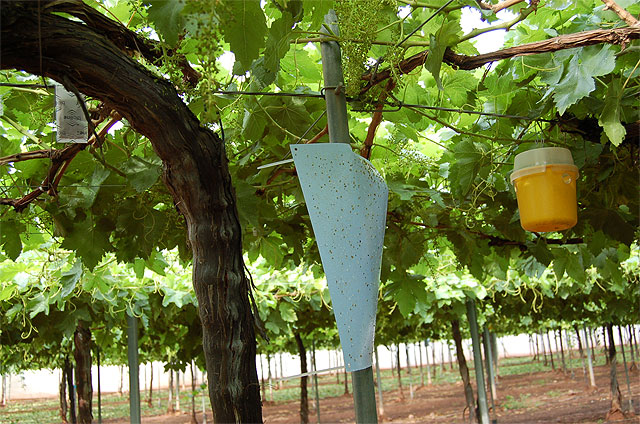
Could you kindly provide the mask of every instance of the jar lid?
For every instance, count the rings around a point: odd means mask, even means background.
[[[524,168],[543,165],[556,164],[574,165],[571,153],[569,149],[558,147],[544,147],[529,150],[516,155],[514,162],[514,172]]]

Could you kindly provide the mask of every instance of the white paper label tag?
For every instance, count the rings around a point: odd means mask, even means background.
[[[81,106],[75,94],[66,90],[62,85],[55,85],[55,105],[57,136],[57,142],[62,143],[88,143],[88,124]]]

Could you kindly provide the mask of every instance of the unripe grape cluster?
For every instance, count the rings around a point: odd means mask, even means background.
[[[381,11],[388,1],[382,0],[338,0],[335,7],[340,31],[343,66],[346,86],[347,95],[357,95],[362,84],[361,77],[365,71],[365,66],[369,57],[368,53],[377,34],[377,30],[384,19]]]

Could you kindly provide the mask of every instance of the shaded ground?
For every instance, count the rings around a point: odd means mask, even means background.
[[[570,373],[566,376],[560,371],[546,371],[515,375],[504,375],[498,382],[498,398],[492,418],[497,418],[497,423],[522,424],[575,423],[588,424],[606,423],[605,417],[610,405],[609,396],[609,366],[600,366],[595,369],[597,389],[587,390],[581,367],[575,369],[573,379]],[[405,400],[401,400],[399,390],[384,391],[384,422],[451,424],[469,422],[463,417],[464,401],[461,383],[440,383],[435,385],[414,388],[414,397],[410,398],[409,388],[405,385],[404,390]],[[352,398],[349,394],[320,400],[321,423],[353,423],[354,419]],[[282,423],[299,423],[299,401],[264,402],[264,421],[269,424]],[[143,424],[170,423],[190,423],[190,416],[185,413],[142,418]],[[631,375],[634,410],[640,411],[640,375],[637,371]],[[627,390],[623,367],[619,365],[618,374],[625,412],[628,407]],[[315,405],[310,401],[310,422],[317,423]],[[625,420],[616,422],[640,423],[640,417],[628,415]],[[104,422],[124,424],[123,419]],[[198,422],[202,423],[202,414],[197,413]],[[502,373],[507,374],[507,367],[502,367]],[[207,421],[211,422],[211,412]]]

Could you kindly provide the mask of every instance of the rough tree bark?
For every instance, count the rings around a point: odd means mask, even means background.
[[[585,379],[585,382],[589,383],[588,382],[587,372],[585,362],[585,358],[584,351],[582,346],[582,342],[577,324],[574,324],[574,329],[576,333],[579,351],[579,355],[580,355],[583,372],[583,375]]]
[[[91,332],[86,323],[79,320],[74,336],[74,357],[76,365],[75,377],[78,400],[78,419],[80,424],[89,424],[93,421],[92,408],[92,396],[93,392],[92,388],[91,367],[92,362],[91,357]]]
[[[431,346],[432,350],[432,361],[433,375],[433,379],[435,380],[437,376],[437,369],[438,369],[436,360],[435,345],[433,342]]]
[[[175,412],[175,408],[173,399],[174,381],[174,371],[170,369],[169,373],[168,394],[168,401],[167,412],[168,414],[172,414]]]
[[[563,343],[562,338],[562,334],[560,329],[557,329],[555,335],[556,333],[556,349],[558,346],[558,339],[559,341],[559,345],[561,354],[562,366],[562,370],[565,375],[567,372]]]
[[[548,361],[547,360],[546,349],[544,341],[544,338],[541,332],[539,335],[539,336],[541,340],[543,356],[543,365],[546,366],[547,366]]]
[[[617,365],[615,344],[613,336],[613,324],[606,324],[606,330],[608,337],[608,357],[610,365],[610,390],[611,404],[609,412],[607,413],[606,420],[612,420],[624,418],[621,405],[622,401],[621,394],[618,383],[616,365]]]
[[[0,407],[5,407],[7,402],[7,395],[6,397],[7,391],[7,376],[6,374],[2,374],[1,383],[1,388],[0,403]]]
[[[266,400],[266,388],[264,372],[264,365],[263,356],[261,353],[260,356],[260,385],[262,392],[262,398]]]
[[[153,381],[154,377],[153,368],[153,362],[151,362],[150,365],[150,375],[149,390],[149,394],[147,400],[147,404],[150,408],[152,407],[153,393]]]
[[[73,368],[70,361],[66,356],[64,366],[64,373],[66,376],[66,380],[68,392],[69,406],[69,414],[70,420],[72,424],[76,424],[77,422],[76,416],[75,399],[75,395],[73,383]]]
[[[458,362],[459,370],[463,383],[467,408],[469,411],[469,422],[472,423],[477,421],[477,413],[475,406],[475,401],[472,387],[470,381],[469,371],[464,354],[462,342],[462,337],[460,331],[460,324],[458,320],[451,321],[453,338],[455,343],[457,360]]]
[[[308,388],[308,377],[305,375],[300,380],[300,417],[301,423],[306,424],[309,422]],[[297,345],[300,358],[301,368],[301,373],[306,374],[308,372],[306,356],[306,350],[300,335],[297,331],[294,335]]]
[[[633,332],[631,328],[631,325],[628,325],[629,341],[630,350],[631,354],[631,360],[630,371],[633,372],[637,370],[634,345],[633,338]]]
[[[404,401],[405,397],[404,396],[402,381],[401,374],[400,351],[400,347],[397,344],[395,350],[396,356],[397,378],[399,386],[400,396],[401,401]]]
[[[121,398],[123,396],[123,392],[124,372],[124,367],[122,364],[120,367],[119,365],[120,380],[118,390],[118,394]]]
[[[61,372],[61,379],[59,385],[59,406],[60,406],[59,410],[61,419],[63,424],[68,424],[67,414],[68,408],[66,390],[66,369],[63,365]]]
[[[196,379],[194,369],[194,361],[192,361],[190,365],[191,379],[191,415],[190,424],[198,424],[196,416],[195,398],[196,384]]]
[[[137,132],[147,137],[163,163],[163,179],[186,222],[188,238],[193,254],[193,285],[198,301],[203,331],[203,347],[210,380],[209,397],[214,409],[214,422],[262,422],[262,411],[255,362],[256,345],[253,316],[249,299],[250,283],[245,273],[241,242],[241,229],[223,141],[209,129],[203,127],[182,101],[171,84],[156,77],[128,56],[110,40],[93,29],[91,19],[84,24],[53,13],[57,7],[69,7],[69,2],[33,1],[4,1],[1,5],[1,69],[17,69],[51,78],[59,82],[68,81],[84,94],[100,100],[123,116]]]
[[[556,371],[555,370],[555,366],[552,348],[549,333],[549,331],[547,331],[547,338],[549,350],[550,359],[551,363],[552,370]]]

